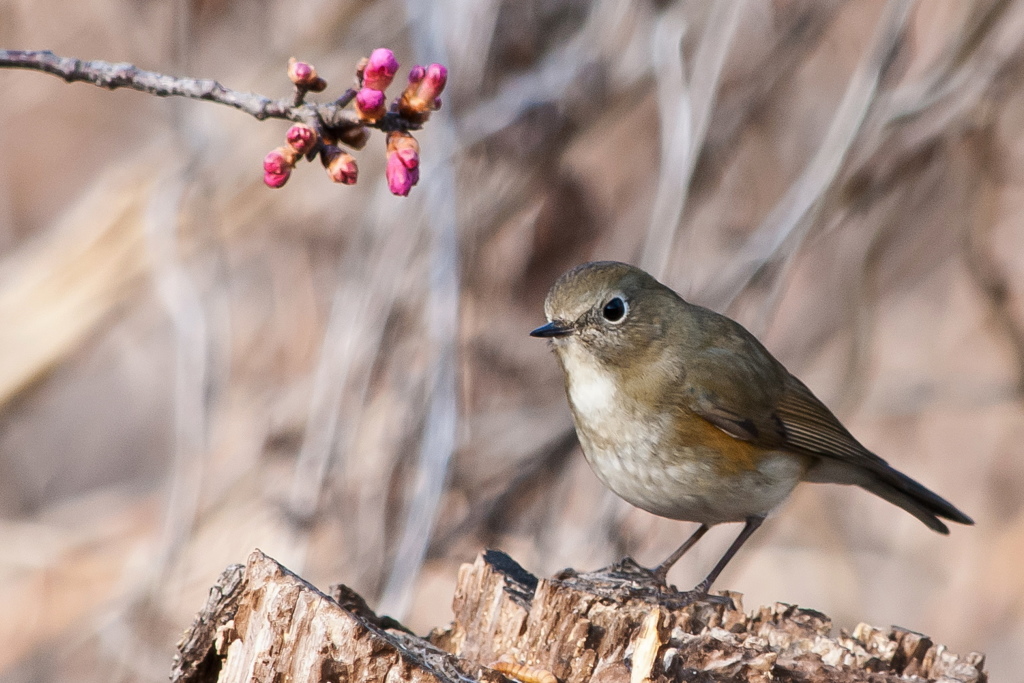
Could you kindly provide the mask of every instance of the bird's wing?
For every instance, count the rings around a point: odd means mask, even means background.
[[[965,524],[974,524],[970,518],[947,501],[889,465],[858,442],[829,410],[804,384],[794,377],[749,335],[735,334],[726,340],[728,347],[710,347],[695,354],[687,360],[681,386],[687,407],[694,413],[733,437],[766,448],[787,450],[820,458],[819,465],[834,465],[830,467],[813,467],[807,474],[809,481],[854,483],[909,512],[936,531],[948,534],[948,528],[939,517]]]
[[[853,437],[826,406],[798,379],[787,373],[787,380],[779,398],[776,411],[786,430],[786,442],[793,447],[819,455],[844,461],[876,471],[890,469],[885,461],[868,450]]]
[[[858,442],[820,400],[801,382],[790,374],[761,348],[738,349],[711,348],[702,352],[687,365],[684,383],[687,402],[692,411],[734,437],[767,448],[786,448],[818,456],[840,460],[875,470],[888,469],[888,465]]]
[[[769,448],[776,448],[785,446],[785,428],[773,408],[780,387],[780,376],[770,359],[728,349],[715,347],[706,349],[690,358],[686,364],[682,398],[691,411],[735,438]]]
[[[970,518],[950,503],[911,478],[888,465],[884,460],[862,446],[839,422],[805,385],[794,377],[790,376],[779,402],[778,413],[786,428],[787,443],[804,451],[851,466],[862,473],[870,472],[872,476],[865,478],[858,474],[853,481],[867,490],[908,511],[932,529],[944,534],[949,533],[948,527],[938,518],[943,518],[964,524],[974,524]],[[851,482],[834,478],[838,470],[833,469],[824,479],[811,477],[811,481],[826,481]]]

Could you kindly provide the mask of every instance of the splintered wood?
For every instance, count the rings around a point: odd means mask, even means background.
[[[179,644],[170,679],[193,683],[232,682],[298,683],[304,681],[376,681],[430,683],[458,681],[484,681],[498,683],[504,680],[499,673],[443,652],[423,639],[381,627],[388,623],[376,617],[347,587],[339,587],[338,592],[350,609],[313,587],[261,552],[252,552],[243,573],[237,565],[228,568],[212,591],[206,607]]]
[[[881,630],[862,624],[850,634],[831,635],[831,620],[817,612],[779,603],[745,615],[738,594],[728,593],[736,607],[708,602],[683,605],[675,594],[652,587],[632,565],[621,565],[590,575],[567,572],[555,579],[537,579],[503,553],[489,550],[459,570],[452,625],[423,639],[407,634],[397,622],[374,614],[360,597],[340,586],[330,598],[257,550],[244,567],[229,568],[211,592],[210,599],[179,646],[171,680],[195,683],[238,681],[450,681],[454,682],[519,680],[525,683],[657,683],[671,681],[824,681],[985,683],[984,657],[976,652],[959,657],[922,635],[898,628]]]
[[[475,661],[492,662],[502,657],[535,668],[548,670],[562,683],[715,680],[744,681],[880,681],[931,680],[985,682],[983,655],[955,656],[923,635],[896,628],[883,631],[862,624],[849,635],[830,636],[831,622],[824,614],[779,603],[745,615],[737,593],[728,593],[738,609],[704,602],[674,608],[672,594],[662,595],[638,579],[619,582],[614,599],[606,581],[592,581],[585,575],[538,580],[501,552],[488,551],[460,570],[454,603],[455,621],[446,630],[433,632],[429,639],[449,652]],[[699,672],[713,675],[701,679]]]

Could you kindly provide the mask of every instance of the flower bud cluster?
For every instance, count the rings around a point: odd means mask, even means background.
[[[286,134],[286,145],[275,149],[268,153],[264,160],[264,183],[271,188],[280,188],[286,183],[295,165],[302,156],[312,155],[320,146],[319,136],[313,128],[305,124],[298,123],[290,127]]]
[[[443,65],[434,63],[425,68],[418,65],[411,70],[408,78],[409,82],[398,103],[397,111],[404,117],[412,122],[423,123],[428,119],[431,112],[440,108],[441,104],[440,96],[447,82],[447,69]]]
[[[336,183],[354,184],[359,176],[356,160],[338,145],[362,150],[370,135],[370,128],[378,128],[386,133],[386,177],[390,192],[406,197],[419,180],[419,143],[408,131],[418,129],[441,104],[440,96],[446,84],[448,71],[443,65],[415,66],[410,72],[405,90],[389,107],[386,94],[400,66],[391,50],[379,47],[356,65],[357,89],[349,90],[336,104],[343,106],[351,101],[359,121],[343,126],[327,127],[319,118],[310,125],[299,123],[292,126],[286,134],[286,144],[271,151],[264,159],[264,183],[276,189],[285,184],[298,161],[304,157],[310,160],[318,153],[329,177]],[[295,87],[294,107],[302,105],[306,92],[322,92],[327,85],[311,64],[291,58],[288,67],[288,75]]]
[[[368,58],[363,58],[357,65],[356,73],[360,86],[355,98],[355,108],[361,119],[368,123],[377,123],[387,112],[387,104],[385,91],[392,81],[400,66],[391,50],[384,48],[376,48]]]
[[[361,120],[369,124],[377,124],[388,112],[385,90],[391,85],[399,65],[390,49],[378,48],[357,64],[357,75],[361,86],[355,96],[355,108]],[[426,121],[431,111],[440,107],[440,95],[447,80],[447,69],[439,64],[433,64],[429,67],[415,66],[410,73],[408,86],[391,108],[409,123],[420,125]],[[415,138],[406,130],[390,130],[386,138],[386,177],[390,191],[395,195],[406,196],[419,180],[419,145]]]
[[[264,157],[263,165],[264,171],[264,181],[267,186],[273,188],[280,188],[286,183],[299,156],[294,150],[286,146],[275,148]]]
[[[417,184],[419,177],[419,144],[411,134],[401,131],[393,131],[387,134],[387,154],[386,177],[390,191],[394,194],[400,196],[407,196],[412,187]]]

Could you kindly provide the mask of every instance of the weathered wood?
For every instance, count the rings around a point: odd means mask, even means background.
[[[958,657],[920,634],[896,628],[880,630],[861,623],[852,633],[831,637],[831,619],[818,612],[779,603],[745,615],[739,593],[723,592],[737,607],[705,602],[679,606],[679,594],[663,592],[630,560],[598,573],[582,576],[570,571],[555,579],[536,579],[501,552],[488,551],[460,569],[454,602],[455,621],[447,629],[430,634],[431,641],[458,656],[486,663],[506,658],[535,670],[549,671],[564,683],[714,680],[745,681],[899,681],[910,675],[926,680],[951,680],[984,683],[984,657],[976,652]]]
[[[211,592],[207,605],[180,643],[170,678],[180,683],[314,681],[398,681],[414,683],[449,683],[468,680],[498,683],[504,679],[498,673],[450,655],[422,639],[403,633],[383,630],[380,625],[385,623],[370,612],[350,611],[261,552],[252,552],[243,572],[236,578],[236,568],[230,568]]]
[[[881,630],[862,624],[850,634],[831,635],[832,623],[824,614],[779,603],[745,615],[739,593],[722,593],[723,601],[687,603],[685,596],[652,583],[649,573],[628,560],[600,572],[582,575],[568,570],[553,579],[537,579],[502,552],[488,551],[460,569],[453,608],[455,619],[447,629],[435,629],[426,640],[414,636],[393,620],[375,615],[362,598],[343,585],[326,595],[256,550],[243,570],[237,565],[228,569],[212,591],[206,606],[180,644],[171,679],[191,683],[239,681],[485,681],[496,683],[512,676],[528,683],[715,681],[868,681],[882,683],[908,680],[985,683],[984,657],[976,652],[958,657],[920,634],[896,628]]]
[[[178,645],[178,654],[175,658],[171,675],[172,680],[193,683],[217,680],[221,666],[216,639],[235,616],[239,601],[246,589],[244,565],[234,564],[226,568],[216,583],[210,590],[206,604]]]

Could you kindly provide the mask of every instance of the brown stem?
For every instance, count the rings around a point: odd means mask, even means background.
[[[36,70],[55,75],[70,83],[80,81],[110,89],[127,88],[163,97],[175,96],[214,102],[235,108],[261,120],[273,118],[305,123],[334,132],[337,138],[342,130],[366,125],[384,130],[415,129],[421,127],[391,114],[375,124],[362,123],[355,112],[344,108],[354,96],[354,91],[347,91],[335,103],[301,103],[301,98],[285,99],[273,99],[258,94],[241,92],[230,89],[211,79],[179,78],[140,69],[128,63],[112,63],[101,61],[86,61],[75,58],[61,57],[49,51],[0,50],[0,68],[18,68]]]

